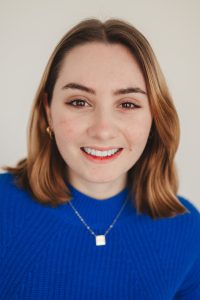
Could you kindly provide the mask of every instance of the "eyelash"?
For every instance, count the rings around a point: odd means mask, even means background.
[[[86,107],[82,105],[74,105],[71,103],[78,101],[76,102],[81,101],[82,103],[85,102],[86,104],[86,101],[82,99],[75,99],[71,101],[66,103],[66,104],[71,106],[78,107],[80,110],[81,108],[82,107]],[[121,103],[122,104],[126,104],[128,103],[135,106],[131,108],[130,107],[128,108],[124,108],[129,110],[132,109],[136,109],[140,107],[140,106],[137,105],[131,102],[127,102],[129,101],[125,102]]]

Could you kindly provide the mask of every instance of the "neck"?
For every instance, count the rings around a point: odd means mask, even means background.
[[[110,224],[113,219],[117,214],[128,197],[128,188],[125,188],[121,191],[112,196],[107,198],[103,198],[104,201],[100,201],[96,198],[92,197],[87,194],[83,193],[77,189],[68,182],[68,187],[72,196],[71,202],[81,215],[88,224],[96,226],[99,224]],[[123,217],[121,215],[120,219]],[[125,210],[124,213],[125,215]],[[76,221],[76,216],[75,219]]]
[[[75,188],[81,192],[91,197],[96,199],[101,200],[112,197],[113,196],[119,193],[123,190],[124,190],[127,185],[127,181],[124,177],[123,180],[118,180],[110,182],[93,182],[78,180],[80,181],[74,180],[72,177],[68,182]]]

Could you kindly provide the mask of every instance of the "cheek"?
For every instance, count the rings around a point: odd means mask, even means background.
[[[73,120],[69,119],[68,120],[64,119],[63,120],[61,119],[54,125],[54,129],[55,137],[58,143],[67,142],[73,141],[78,135],[78,130],[76,130],[80,127],[76,124],[78,123],[74,123]]]
[[[61,143],[65,141],[71,141],[76,136],[77,132],[77,128],[79,128],[78,124],[77,123],[77,117],[76,119],[71,115],[67,112],[65,106],[61,104],[59,104],[55,101],[53,101],[52,104],[52,110],[51,112],[53,125],[53,129],[55,136],[57,142]]]
[[[147,118],[146,120],[140,119],[142,120],[137,120],[137,122],[132,122],[128,128],[127,132],[130,137],[132,137],[133,140],[139,141],[143,141],[147,139],[148,138],[151,127],[152,122],[151,118]]]
[[[127,139],[129,142],[129,148],[130,150],[137,149],[141,152],[144,148],[147,142],[149,135],[151,127],[152,121],[150,117],[147,122],[147,118],[144,123],[144,121],[143,119],[139,121],[133,123],[128,127],[127,128],[126,135]]]
[[[150,126],[148,127],[139,127],[135,133],[134,138],[137,140],[142,142],[147,140],[149,135],[150,130]]]

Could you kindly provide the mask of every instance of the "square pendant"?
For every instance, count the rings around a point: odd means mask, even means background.
[[[99,246],[106,245],[106,243],[105,236],[103,235],[100,235],[96,236],[96,246]]]

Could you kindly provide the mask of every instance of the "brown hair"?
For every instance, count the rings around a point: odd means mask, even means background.
[[[55,140],[50,139],[46,132],[46,128],[48,123],[43,101],[44,95],[47,92],[49,105],[50,105],[53,91],[65,55],[72,49],[78,45],[90,42],[114,43],[121,44],[127,47],[138,61],[145,79],[149,101],[153,119],[150,137],[142,154],[136,163],[128,172],[128,180],[127,185],[129,186],[131,195],[138,213],[146,213],[154,219],[173,216],[184,213],[188,211],[181,203],[176,195],[178,186],[177,177],[174,161],[174,157],[178,147],[180,130],[178,117],[164,77],[154,53],[150,45],[144,36],[135,28],[130,24],[120,19],[109,19],[104,22],[94,19],[85,19],[71,29],[60,41],[52,54],[46,67],[35,97],[29,123],[28,140],[28,153],[27,158],[19,161],[16,167],[4,167],[4,169],[15,175],[16,184],[30,192],[32,196],[42,203],[46,203],[50,204],[54,207],[60,203],[68,202],[71,196],[66,184],[67,180],[66,175],[67,166],[59,152]]]

